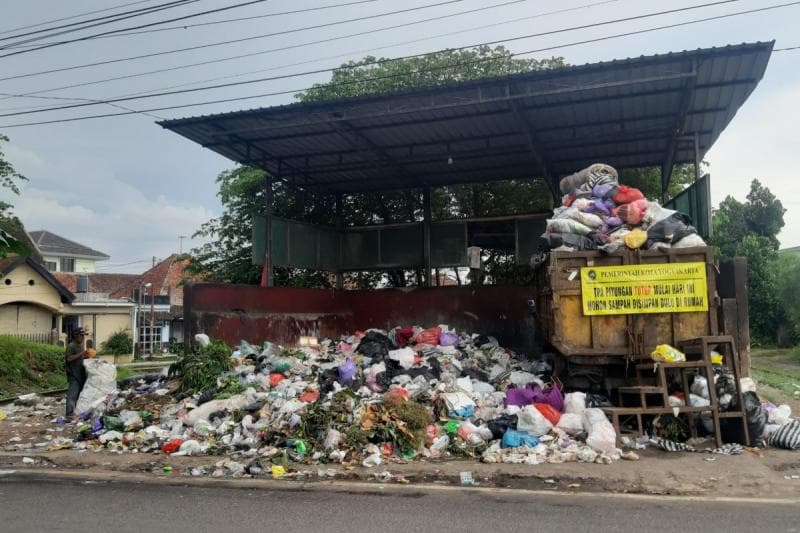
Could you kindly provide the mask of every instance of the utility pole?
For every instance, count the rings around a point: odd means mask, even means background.
[[[150,318],[150,356],[152,359],[154,352],[154,328],[155,324],[154,317],[154,285],[151,285],[150,290],[151,309]]]
[[[179,238],[179,254],[183,255],[182,254],[182,244],[184,239],[188,238],[188,237],[184,235],[181,235],[177,238]]]

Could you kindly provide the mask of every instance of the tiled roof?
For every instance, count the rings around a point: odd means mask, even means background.
[[[29,234],[38,248],[44,255],[48,254],[74,256],[91,258],[99,260],[110,259],[108,255],[83,245],[60,236],[48,231],[32,231]]]
[[[133,289],[139,284],[140,275],[132,274],[91,273],[87,274],[89,282],[89,288],[88,292],[106,294],[113,298],[131,298]],[[73,293],[77,293],[77,283],[78,277],[82,274],[57,272],[53,273],[56,278]]]
[[[182,305],[183,301],[183,288],[182,281],[194,280],[194,276],[185,275],[184,270],[190,261],[174,253],[160,262],[152,268],[141,275],[141,279],[142,283],[152,283],[154,287],[154,293],[158,295],[166,295],[171,293],[171,305]]]

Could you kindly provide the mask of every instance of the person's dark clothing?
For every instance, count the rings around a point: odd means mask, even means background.
[[[83,358],[79,358],[73,361],[65,361],[68,383],[68,387],[66,399],[66,416],[72,416],[79,397],[87,378],[87,374],[83,364]],[[72,341],[67,347],[65,353],[65,358],[83,351],[83,346]]]

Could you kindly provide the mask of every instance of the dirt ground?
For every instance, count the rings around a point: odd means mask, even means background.
[[[648,449],[637,452],[641,458],[637,461],[618,461],[608,465],[577,463],[530,465],[485,464],[475,460],[419,460],[408,463],[385,463],[375,468],[347,467],[340,465],[289,465],[287,481],[347,480],[392,483],[427,483],[459,485],[461,472],[470,472],[479,486],[508,488],[686,495],[741,496],[772,498],[796,498],[800,491],[800,451],[749,449],[741,456],[725,456],[691,453],[669,453]],[[217,456],[173,457],[158,453],[121,453],[108,451],[48,450],[58,438],[72,438],[76,426],[53,423],[56,412],[63,412],[63,400],[57,399],[29,412],[13,414],[0,422],[0,470],[51,469],[90,472],[113,472],[121,474],[147,474],[161,478],[190,476],[192,468],[204,468],[207,476],[214,468],[214,464],[226,458]],[[266,472],[259,477],[271,478]]]

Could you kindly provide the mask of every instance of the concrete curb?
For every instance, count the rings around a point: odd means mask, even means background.
[[[263,479],[197,478],[178,476],[159,476],[98,470],[85,472],[28,468],[24,470],[10,470],[0,471],[0,483],[9,480],[20,480],[58,482],[145,484],[185,487],[296,492],[334,492],[339,493],[406,496],[437,492],[471,492],[523,499],[532,499],[545,496],[556,496],[604,499],[621,499],[651,502],[685,502],[687,497],[682,496],[549,490],[541,490],[487,487],[469,487],[429,484],[368,483],[360,481],[287,481]],[[800,498],[760,498],[712,496],[692,497],[710,503],[792,505],[800,505]]]

